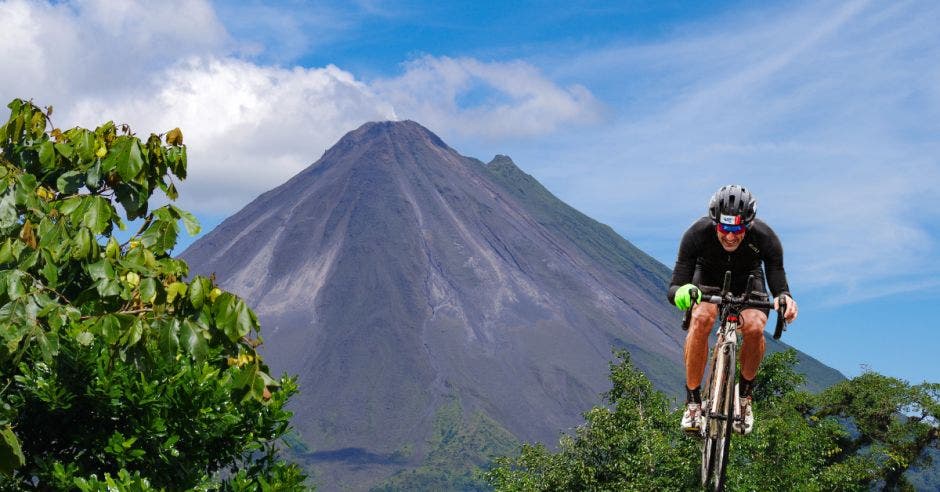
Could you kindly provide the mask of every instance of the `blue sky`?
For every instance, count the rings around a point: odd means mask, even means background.
[[[143,133],[183,127],[190,154],[190,177],[182,187],[181,205],[195,212],[208,228],[316,160],[341,135],[368,120],[413,119],[425,125],[462,153],[485,160],[506,153],[563,200],[605,223],[670,267],[678,240],[718,186],[735,181],[749,186],[759,198],[759,214],[777,230],[784,243],[791,286],[802,312],[785,340],[851,376],[866,367],[915,382],[940,380],[940,369],[933,363],[940,346],[934,327],[934,294],[940,287],[940,198],[940,4],[931,1],[747,2],[472,2],[234,2],[166,1],[157,9],[149,1],[0,1],[0,99],[27,97],[56,107],[56,123],[92,125],[106,118],[127,122]]]

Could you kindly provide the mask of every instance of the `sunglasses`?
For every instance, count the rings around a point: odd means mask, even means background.
[[[718,223],[716,227],[719,232],[726,234],[732,234],[736,235],[743,234],[746,230],[746,225],[731,225]]]

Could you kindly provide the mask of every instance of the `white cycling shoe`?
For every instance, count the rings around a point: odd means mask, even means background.
[[[689,434],[699,434],[701,430],[702,411],[700,403],[688,403],[682,417],[681,426],[682,430]]]
[[[735,432],[745,435],[750,434],[753,429],[754,417],[752,408],[753,404],[752,397],[740,398],[737,384],[735,390],[735,417],[732,425]]]

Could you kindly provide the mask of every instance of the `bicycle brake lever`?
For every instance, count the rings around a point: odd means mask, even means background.
[[[785,331],[787,327],[787,323],[785,317],[786,310],[787,304],[785,296],[779,296],[778,299],[777,320],[775,330],[773,337],[776,340],[780,338],[783,331]]]

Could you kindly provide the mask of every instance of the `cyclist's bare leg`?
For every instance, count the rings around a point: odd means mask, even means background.
[[[755,309],[746,309],[741,312],[741,323],[740,328],[742,333],[743,343],[740,351],[741,373],[744,378],[748,380],[753,380],[756,376],[761,362],[764,356],[766,347],[764,333],[764,329],[767,322],[767,315],[762,311]]]
[[[694,306],[685,345],[685,363],[687,380],[686,385],[690,389],[698,388],[701,384],[708,358],[708,339],[717,316],[717,306],[709,303],[701,303]]]

